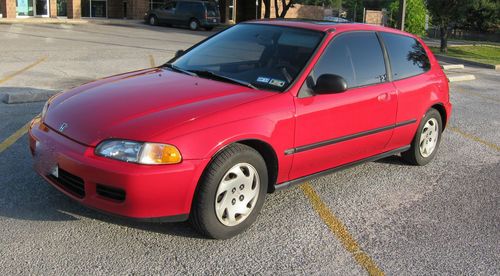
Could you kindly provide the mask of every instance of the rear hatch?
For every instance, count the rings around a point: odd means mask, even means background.
[[[216,19],[218,23],[220,19],[219,5],[218,7],[217,3],[211,2],[209,2],[205,3],[205,4],[207,19]]]

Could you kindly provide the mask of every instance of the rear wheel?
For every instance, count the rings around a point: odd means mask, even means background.
[[[200,182],[193,202],[190,220],[194,228],[204,235],[216,239],[226,239],[234,236],[246,230],[256,219],[263,205],[267,191],[268,175],[264,159],[257,151],[250,147],[240,144],[233,144],[221,152],[211,161]]]
[[[189,23],[189,28],[194,31],[194,30],[198,30],[199,26],[199,22],[195,19],[191,19]]]
[[[441,138],[442,130],[442,119],[440,113],[434,109],[430,109],[423,118],[412,142],[411,147],[408,151],[402,153],[403,159],[408,163],[414,165],[426,165],[434,158],[438,149]]]

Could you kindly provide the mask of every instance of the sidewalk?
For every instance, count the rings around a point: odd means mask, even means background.
[[[0,24],[99,24],[124,25],[133,25],[144,24],[144,20],[128,19],[110,19],[106,18],[102,19],[91,18],[69,19],[65,17],[51,18],[0,18]]]

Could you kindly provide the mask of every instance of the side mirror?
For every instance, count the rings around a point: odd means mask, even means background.
[[[185,51],[183,50],[177,50],[175,54],[175,58],[177,58],[183,55]]]
[[[338,75],[332,74],[322,74],[317,80],[313,90],[315,94],[327,94],[340,93],[345,91],[348,89],[348,85],[345,79],[342,77]]]

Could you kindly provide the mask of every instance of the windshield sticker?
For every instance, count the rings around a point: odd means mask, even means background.
[[[265,83],[269,83],[270,79],[271,78],[263,77],[258,77],[257,80],[257,82]]]
[[[285,85],[285,81],[276,79],[271,79],[269,82],[270,85],[278,86],[279,87],[283,87]]]

